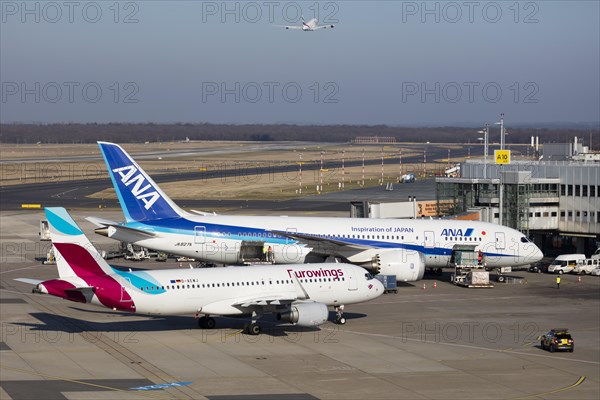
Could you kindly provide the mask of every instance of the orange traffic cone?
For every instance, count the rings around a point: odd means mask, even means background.
[[[437,281],[434,281],[433,288],[437,288]]]
[[[426,286],[424,282],[423,287],[422,289],[425,290],[426,288]]]
[[[579,275],[578,278],[578,283],[581,283],[582,282],[581,275]]]

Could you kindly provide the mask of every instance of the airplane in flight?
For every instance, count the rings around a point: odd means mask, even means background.
[[[98,142],[125,217],[125,222],[120,223],[96,217],[86,218],[98,226],[96,233],[118,240],[160,251],[214,263],[242,264],[249,259],[261,259],[265,247],[271,247],[270,262],[277,264],[288,264],[324,262],[331,257],[366,268],[372,272],[396,276],[398,281],[411,282],[422,278],[426,267],[439,268],[447,265],[456,246],[470,245],[483,252],[487,268],[524,265],[538,262],[543,256],[542,252],[519,231],[500,225],[476,221],[444,220],[347,218],[250,216],[207,214],[193,214],[178,207],[128,154],[116,143]]]
[[[313,18],[306,23],[302,15],[301,19],[302,23],[301,25],[294,25],[290,26],[282,25],[275,25],[279,27],[283,27],[286,29],[298,30],[307,31],[315,31],[321,29],[334,28],[334,24],[322,25],[318,25],[318,20],[315,18]]]
[[[280,321],[308,327],[319,326],[328,320],[329,313],[328,306],[333,306],[337,312],[336,323],[345,324],[343,314],[344,305],[368,301],[378,297],[384,292],[384,285],[362,268],[351,264],[335,263],[289,265],[285,267],[275,266],[244,266],[217,268],[146,270],[131,271],[112,267],[106,262],[65,209],[60,207],[45,208],[52,242],[55,249],[59,278],[43,281],[24,278],[16,279],[22,282],[36,285],[32,292],[52,295],[71,301],[92,304],[126,312],[157,315],[203,315],[199,320],[200,328],[211,329],[215,327],[215,321],[212,315],[229,316],[252,315],[252,322],[245,325],[245,332],[252,335],[260,334],[261,327],[256,321],[266,313],[275,313]]]

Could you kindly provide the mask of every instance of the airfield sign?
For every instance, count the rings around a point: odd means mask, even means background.
[[[498,164],[510,164],[511,155],[511,151],[509,150],[496,150],[494,151],[495,163]]]

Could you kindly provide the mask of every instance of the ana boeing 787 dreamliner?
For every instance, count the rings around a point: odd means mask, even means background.
[[[444,220],[298,217],[199,215],[187,212],[178,207],[118,144],[98,142],[124,214],[126,222],[120,223],[94,217],[87,218],[100,227],[96,232],[114,239],[135,244],[152,249],[215,263],[242,264],[249,259],[262,257],[264,247],[271,247],[270,263],[291,264],[310,262],[323,262],[329,257],[336,257],[379,274],[396,275],[398,281],[415,281],[422,278],[426,267],[442,267],[447,265],[454,247],[468,245],[483,252],[488,267],[516,266],[537,262],[543,257],[542,252],[519,231],[500,225],[476,221]]]
[[[317,326],[327,322],[329,314],[328,306],[333,306],[337,312],[336,323],[344,324],[343,305],[367,301],[382,295],[383,285],[362,268],[351,264],[333,263],[278,266],[248,266],[216,268],[176,269],[131,271],[114,268],[105,261],[64,208],[45,208],[46,215],[56,256],[59,278],[45,281],[38,281],[24,278],[16,280],[36,285],[33,292],[48,294],[76,302],[89,303],[117,310],[135,313],[162,315],[205,315],[198,320],[201,327],[210,329],[215,327],[215,321],[210,315],[252,315],[252,322],[245,325],[246,333],[256,335],[261,331],[257,321],[264,313],[275,313],[279,320],[303,326]]]
[[[275,25],[290,30],[301,30],[305,32],[310,32],[322,29],[334,28],[334,24],[320,25],[319,26],[318,21],[316,18],[312,18],[307,23],[302,15],[301,19],[302,23],[301,25]]]

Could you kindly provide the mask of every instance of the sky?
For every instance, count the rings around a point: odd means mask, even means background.
[[[327,2],[231,1],[1,1],[0,39],[1,122],[45,123],[76,122],[233,123],[361,124],[414,125],[428,126],[495,123],[503,112],[508,124],[569,122],[580,123],[600,121],[600,1],[331,1]],[[289,30],[276,25],[299,25],[301,16],[335,27],[312,32]]]

